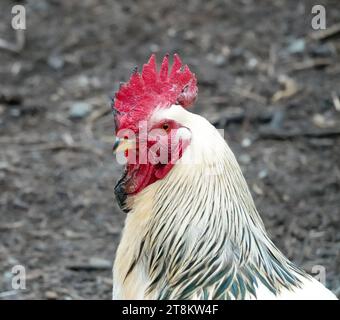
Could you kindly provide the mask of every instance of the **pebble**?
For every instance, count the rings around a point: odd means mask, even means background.
[[[312,47],[311,50],[312,55],[316,56],[317,57],[327,57],[332,56],[336,54],[336,50],[332,44],[326,43],[324,44],[317,44]]]
[[[0,161],[0,170],[4,170],[8,168],[9,166],[8,162],[6,161]]]
[[[333,120],[335,119],[327,119],[324,115],[320,114],[315,114],[312,119],[315,126],[319,127],[320,128],[330,128],[335,126],[336,124],[337,123]]]
[[[52,291],[46,291],[45,294],[45,298],[51,300],[56,300],[58,298],[58,294],[56,292]]]
[[[261,179],[263,179],[267,177],[268,175],[268,171],[265,169],[261,170],[258,174],[258,177]]]
[[[10,111],[10,115],[13,117],[20,117],[21,113],[19,109],[15,108],[12,108]]]
[[[224,55],[220,54],[218,54],[216,55],[211,53],[207,55],[207,59],[212,62],[215,66],[223,66],[226,62],[226,57]]]
[[[185,32],[184,35],[184,39],[187,40],[193,40],[196,36],[194,32],[195,31],[189,30]]]
[[[218,54],[215,58],[214,64],[217,66],[223,66],[226,62],[226,57],[224,55],[220,54]]]
[[[247,148],[251,146],[252,142],[251,139],[247,138],[244,138],[241,143],[241,145],[243,148]]]
[[[52,55],[48,57],[48,64],[51,68],[55,70],[59,70],[63,68],[64,64],[64,61],[62,57],[57,55]]]
[[[16,265],[19,264],[19,260],[18,262],[17,258],[13,257],[9,257],[8,260],[8,264],[12,265]]]
[[[169,28],[167,31],[168,36],[171,37],[175,37],[177,33],[177,31],[173,28]]]
[[[284,110],[276,110],[273,115],[272,119],[270,123],[270,127],[273,129],[281,129],[283,126],[285,118],[286,115]]]
[[[11,67],[11,73],[15,76],[19,74],[21,72],[22,68],[22,64],[19,62],[15,62]]]
[[[249,59],[247,63],[247,65],[250,69],[254,69],[258,64],[258,60],[255,58],[253,57]]]
[[[90,258],[89,264],[94,267],[99,268],[111,268],[112,266],[112,265],[111,261],[101,258],[95,257],[91,257],[93,258]]]
[[[291,54],[298,53],[302,53],[305,49],[305,40],[303,39],[296,39],[292,41],[291,41],[287,49],[289,53],[293,53]]]
[[[160,51],[160,46],[157,44],[154,43],[150,45],[150,51],[154,53],[156,53]]]
[[[7,281],[8,281],[12,280],[13,276],[13,273],[9,271],[7,271],[3,274],[3,278]]]
[[[78,119],[85,118],[91,111],[92,107],[89,103],[85,102],[74,102],[70,107],[69,113],[69,117],[73,119]]]
[[[246,165],[250,163],[251,161],[251,157],[247,154],[243,154],[239,156],[239,160],[241,163]]]

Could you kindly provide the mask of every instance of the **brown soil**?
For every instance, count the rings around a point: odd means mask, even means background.
[[[327,286],[340,295],[340,112],[336,110],[333,98],[340,95],[340,35],[313,41],[308,35],[315,33],[311,27],[311,8],[313,3],[309,1],[280,0],[206,1],[201,0],[179,1],[112,1],[108,0],[64,1],[22,0],[27,10],[26,45],[20,53],[13,53],[0,49],[0,293],[4,299],[54,298],[63,299],[111,299],[111,266],[125,216],[118,208],[113,197],[113,187],[122,170],[115,162],[111,153],[113,126],[109,97],[121,81],[127,80],[133,66],[144,63],[152,51],[161,55],[177,52],[197,75],[199,82],[199,97],[195,110],[226,130],[226,138],[238,158],[270,235],[279,248],[292,260],[310,272],[315,265],[325,266]],[[2,0],[0,6],[0,37],[13,42],[16,34],[10,27],[12,0]],[[26,291],[11,292],[12,267],[17,264],[25,265],[27,275]],[[327,27],[339,22],[340,6],[338,0],[320,1],[327,9]],[[77,119],[70,117],[70,107],[80,100],[92,107],[89,114]]]

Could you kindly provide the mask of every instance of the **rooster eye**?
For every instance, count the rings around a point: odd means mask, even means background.
[[[164,123],[162,126],[162,128],[166,131],[170,130],[169,129],[169,124],[168,123]]]

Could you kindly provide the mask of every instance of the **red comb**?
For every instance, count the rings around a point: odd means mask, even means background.
[[[141,74],[136,71],[133,73],[128,83],[122,85],[119,90],[115,95],[115,99],[113,107],[115,114],[116,130],[119,130],[128,128],[134,130],[138,129],[138,121],[147,120],[155,108],[162,107],[160,108],[168,107],[173,104],[179,104],[186,108],[192,105],[197,95],[197,81],[195,76],[189,69],[187,65],[183,66],[179,56],[175,53],[173,64],[170,73],[168,71],[169,67],[168,54],[164,58],[159,73],[157,71],[155,55],[152,54],[147,64],[144,65]]]

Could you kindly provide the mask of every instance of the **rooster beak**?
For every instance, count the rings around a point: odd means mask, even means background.
[[[135,148],[135,141],[133,140],[122,138],[120,138],[116,137],[116,140],[113,146],[113,152],[116,153],[124,151]]]

